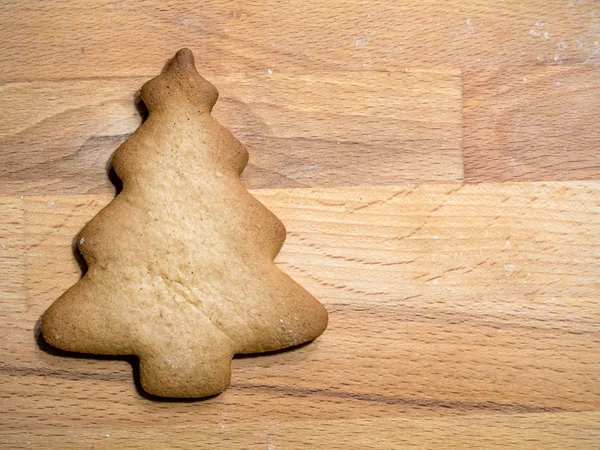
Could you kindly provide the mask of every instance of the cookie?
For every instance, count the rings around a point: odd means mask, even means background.
[[[46,342],[67,351],[111,355],[135,355],[139,357],[141,385],[149,394],[169,397],[205,397],[223,392],[230,383],[232,355],[272,351],[314,340],[326,329],[328,317],[325,307],[273,263],[285,239],[286,233],[282,222],[243,187],[238,177],[249,159],[245,147],[210,115],[218,96],[216,88],[197,73],[191,50],[181,49],[162,74],[144,84],[140,94],[149,111],[148,119],[114,152],[112,164],[123,185],[122,192],[83,228],[78,237],[78,247],[88,265],[87,273],[49,307],[42,317],[41,330]]]

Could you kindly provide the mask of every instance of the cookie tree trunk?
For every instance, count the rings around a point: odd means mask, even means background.
[[[113,155],[113,167],[123,183],[123,191],[83,228],[79,236],[79,248],[89,266],[87,274],[58,299],[43,316],[41,329],[46,340],[54,346],[71,351],[102,354],[134,354],[139,356],[142,387],[154,395],[178,397],[200,397],[221,393],[230,383],[231,357],[237,353],[250,353],[281,349],[315,339],[327,326],[327,312],[316,299],[274,265],[273,260],[285,240],[285,230],[281,222],[241,186],[239,175],[247,163],[248,155],[243,145],[210,116],[210,112],[218,96],[217,90],[197,73],[191,51],[184,49],[178,52],[164,73],[146,83],[142,89],[142,97],[149,110],[149,117]]]

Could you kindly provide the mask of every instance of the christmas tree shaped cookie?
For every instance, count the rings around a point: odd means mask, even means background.
[[[278,350],[315,339],[327,327],[327,312],[315,298],[274,265],[273,260],[285,240],[285,229],[281,222],[242,186],[239,177],[248,160],[247,149],[209,114],[218,97],[218,91],[197,73],[191,51],[184,48],[178,52],[164,73],[146,83],[142,89],[142,97],[149,110],[149,117],[113,155],[113,167],[123,183],[122,192],[83,228],[78,238],[78,246],[89,267],[84,277],[61,296],[43,315],[41,329],[46,342],[68,351],[113,355],[133,354],[139,356],[141,384],[151,394],[173,397],[201,397],[221,393],[230,384],[232,355]]]

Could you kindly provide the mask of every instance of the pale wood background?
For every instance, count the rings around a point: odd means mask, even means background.
[[[0,404],[0,447],[39,448],[335,448],[600,448],[600,80],[600,2],[588,0],[463,1],[398,1],[248,2],[200,1],[73,2],[0,2]],[[69,356],[36,340],[36,322],[50,303],[82,274],[71,244],[78,230],[114,196],[115,188],[106,174],[111,153],[141,122],[137,91],[183,45],[195,51],[199,71],[219,88],[221,96],[214,113],[248,147],[251,157],[243,182],[284,221],[290,233],[277,263],[323,302],[331,314],[327,333],[310,345],[278,354],[234,359],[233,385],[223,395],[202,401],[156,401],[141,394],[132,380],[134,360]]]

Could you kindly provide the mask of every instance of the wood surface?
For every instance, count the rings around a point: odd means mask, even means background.
[[[244,446],[249,429],[259,434],[259,442],[318,442],[318,435],[306,434],[306,421],[328,432],[324,441],[333,449],[364,441],[378,448],[393,442],[419,445],[420,439],[444,444],[453,423],[480,431],[453,438],[457,444],[484,444],[488,426],[517,440],[509,416],[534,426],[522,436],[540,445],[549,442],[579,444],[598,437],[600,413],[600,306],[597,301],[600,239],[600,184],[592,182],[481,184],[428,184],[419,186],[268,190],[254,192],[288,227],[288,239],[276,263],[325,303],[331,315],[329,329],[318,341],[292,351],[234,360],[232,386],[225,395],[198,402],[156,402],[137,392],[132,380],[131,359],[70,357],[35,340],[37,320],[46,307],[81,275],[81,268],[73,257],[73,235],[111,199],[111,195],[47,196],[3,199],[2,216],[7,224],[20,210],[22,229],[7,233],[22,250],[13,267],[26,267],[23,284],[5,287],[12,296],[5,308],[2,349],[7,358],[0,367],[2,390],[12,401],[5,406],[12,419],[5,426],[12,443],[23,444],[25,426],[32,439],[53,439],[44,428],[76,423],[82,430],[68,428],[72,439],[94,439],[93,432],[128,438],[119,445],[137,445],[134,436],[145,437],[146,426],[159,433],[150,420],[162,426],[201,422],[202,428],[184,427],[188,440],[228,438],[231,445]],[[386,431],[380,440],[368,424],[384,429],[398,421],[415,435]],[[424,420],[447,424],[422,436]],[[536,437],[535,429],[552,428],[551,436]],[[64,442],[64,434],[57,433],[53,444]],[[93,445],[114,445],[104,440]],[[226,427],[235,424],[231,436]]]
[[[555,181],[578,179],[599,179],[600,167],[600,138],[598,114],[600,110],[600,71],[596,68],[581,65],[537,68],[521,68],[513,70],[493,70],[465,75],[464,80],[464,100],[463,119],[465,123],[463,140],[465,177],[469,182],[546,180]],[[486,150],[485,154],[481,153],[482,145]]]
[[[463,172],[456,164],[456,105],[456,69],[463,72],[465,120],[462,124],[465,141],[465,181],[518,181],[599,179],[600,157],[595,112],[599,111],[600,11],[597,0],[478,0],[382,1],[332,0],[319,2],[156,0],[138,2],[92,1],[21,2],[4,0],[0,5],[0,75],[3,121],[0,137],[0,176],[7,179],[0,193],[98,193],[109,188],[96,163],[106,163],[111,152],[138,123],[130,102],[141,82],[157,74],[178,48],[189,45],[197,54],[199,71],[217,84],[226,100],[217,106],[255,156],[246,176],[250,187],[278,187],[366,185],[389,184],[404,179],[418,181],[457,181]],[[389,117],[390,98],[401,99],[393,114],[399,114],[410,95],[418,126],[411,127],[405,116]],[[441,74],[431,82],[437,90],[428,89],[424,80],[401,78],[403,71],[440,69]],[[55,167],[49,176],[42,163],[49,152]],[[436,156],[425,162],[421,156],[430,145]],[[376,172],[389,161],[397,171]],[[76,178],[83,180],[81,190],[74,186]],[[370,155],[357,163],[357,153]],[[316,166],[306,163],[317,154]],[[337,153],[337,140],[345,147]],[[23,131],[26,122],[32,131]]]
[[[386,72],[286,74],[261,72],[218,77],[202,74],[219,88],[221,96],[213,114],[246,145],[251,155],[250,163],[243,176],[248,188],[395,184],[400,182],[459,181],[463,178],[462,149],[462,104],[460,70],[416,70],[395,73]],[[0,110],[16,111],[0,125],[0,175],[4,181],[0,187],[0,194],[73,193],[115,192],[106,172],[111,154],[137,127],[141,120],[134,100],[145,78],[120,78],[116,79],[52,81],[10,83],[0,86]],[[39,97],[47,100],[36,104]]]
[[[0,5],[0,448],[378,448],[600,448],[600,47],[600,3],[595,0],[488,0],[225,2],[221,0],[69,1],[3,1]],[[276,262],[327,306],[331,325],[318,341],[291,351],[234,359],[232,387],[221,396],[199,401],[162,401],[145,396],[136,383],[136,360],[67,354],[47,346],[36,332],[40,314],[86,270],[72,244],[76,234],[114,195],[118,182],[108,170],[112,153],[146,116],[137,91],[184,45],[195,51],[198,68],[221,91],[214,115],[248,147],[251,159],[242,181],[285,223],[289,236]]]

